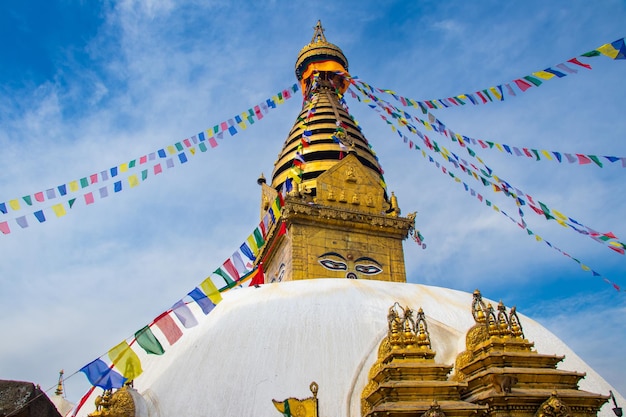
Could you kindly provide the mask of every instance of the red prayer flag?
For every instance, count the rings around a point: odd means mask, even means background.
[[[147,157],[145,154],[144,156],[140,157],[140,165],[146,163],[147,161]]]
[[[155,319],[155,323],[167,339],[170,345],[172,345],[178,341],[183,334],[179,327],[176,324],[169,314],[169,312],[165,312]]]
[[[592,69],[592,68],[589,64],[585,64],[581,62],[576,58],[573,58],[567,61],[572,63],[588,69]]]
[[[587,156],[580,154],[576,154],[577,158],[578,156],[579,164],[587,164],[591,163],[591,161]]]
[[[94,197],[92,192],[90,192],[86,194],[85,193],[84,197],[86,205],[89,205],[94,203]]]
[[[7,221],[3,221],[5,222],[0,222],[0,231],[5,235],[10,233],[10,229]]]
[[[604,236],[606,236],[613,239],[617,239],[617,237],[611,232],[607,232],[609,233],[604,233]]]
[[[265,282],[264,271],[263,273],[262,263],[259,263],[259,264],[255,273],[249,285],[251,286],[255,286],[264,284]]]
[[[44,201],[44,197],[43,192],[38,192],[34,194],[35,200],[39,202],[43,202]],[[97,174],[96,175],[97,177]]]
[[[190,140],[188,139],[184,139],[183,142],[187,148],[190,148],[192,146]]]
[[[224,262],[223,267],[228,273],[228,274],[232,276],[235,281],[239,281],[240,277],[239,273],[232,262],[230,258]]]
[[[162,172],[162,168],[160,163],[154,166],[154,174],[156,175]]]
[[[611,245],[608,246],[608,247],[613,250],[623,255],[625,254],[625,250],[622,248],[615,247]]]
[[[487,103],[487,99],[485,98],[481,92],[477,91],[475,94],[477,95],[482,99],[483,103]]]
[[[215,138],[214,137],[210,137],[209,139],[209,143],[212,148],[214,148],[218,146],[218,144]]]
[[[224,121],[225,122],[221,122],[220,127],[222,131],[224,131],[228,130],[228,124]]]
[[[514,81],[518,87],[523,92],[524,92],[532,86],[531,84],[523,80],[519,79],[518,79]]]
[[[98,181],[98,174],[93,174],[91,175],[90,176],[90,183],[93,184],[97,183]]]

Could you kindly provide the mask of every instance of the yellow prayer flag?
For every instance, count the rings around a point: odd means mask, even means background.
[[[466,98],[468,97],[464,94],[462,94],[456,97],[460,98],[462,100],[468,99]]]
[[[108,355],[112,362],[117,368],[123,376],[129,380],[133,380],[143,372],[139,358],[136,353],[132,350],[126,341],[123,341],[108,352]]]
[[[539,78],[547,80],[553,78],[555,75],[551,73],[544,71],[538,71],[531,74]]]
[[[279,205],[280,204],[276,201],[278,200],[276,198],[272,204],[272,208],[275,216],[276,221],[280,218],[281,212]]]
[[[259,249],[257,245],[253,235],[250,235],[247,239],[246,241],[248,245],[252,251],[255,256],[258,255],[259,251]]]
[[[430,123],[426,121],[423,121],[424,126],[428,129],[426,130],[433,130],[433,129]]]
[[[562,219],[556,218],[555,219],[559,225],[560,224],[562,226],[567,228],[568,226]]]
[[[596,49],[600,52],[600,53],[613,59],[615,59],[619,53],[619,50],[615,49],[611,44],[606,44]]]
[[[207,277],[200,285],[200,287],[211,301],[215,304],[217,304],[222,300],[222,296],[217,288],[210,278],[211,277]]]
[[[246,123],[242,121],[242,122],[238,124],[242,130],[248,129],[247,128],[247,127]]]
[[[193,155],[195,155],[196,151],[195,147],[193,147],[189,149],[189,152]]]
[[[540,242],[541,241],[543,240],[540,236],[536,235],[535,236],[536,241]]]
[[[492,206],[495,211],[499,212],[501,210],[495,205]]]
[[[567,220],[567,216],[566,216],[558,211],[553,209],[551,211],[552,215],[553,214],[557,217],[563,220]]]
[[[60,204],[53,205],[52,208],[57,217],[61,217],[65,215],[66,215],[66,211],[62,203],[58,203]]]
[[[613,241],[609,241],[608,244],[616,247],[621,248],[622,246],[619,242]]]
[[[9,206],[14,210],[19,210],[20,208],[19,200],[15,199],[9,201]]]
[[[553,159],[549,152],[545,150],[541,150],[541,152],[546,158],[546,159],[550,160],[554,160]]]
[[[495,146],[499,151],[504,152],[504,150],[502,146],[498,143],[495,143]]]
[[[79,190],[79,186],[77,181],[76,180],[69,182],[69,189],[71,192],[75,192]]]
[[[498,100],[502,100],[502,95],[498,89],[494,87],[490,87],[489,89],[492,93]]]
[[[585,271],[590,271],[591,269],[591,268],[581,263],[581,268]]]
[[[120,174],[128,171],[129,167],[128,168],[128,163],[122,163],[119,167]]]
[[[129,184],[131,188],[132,188],[139,185],[139,181],[137,176],[138,175],[134,174],[130,176],[129,175],[128,180]]]
[[[169,145],[168,147],[167,145],[167,150],[170,155],[172,155],[176,153],[176,149],[173,145]]]

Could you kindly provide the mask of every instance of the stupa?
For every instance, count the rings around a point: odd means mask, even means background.
[[[312,39],[298,54],[295,71],[303,93],[303,106],[277,157],[269,185],[263,175],[257,180],[261,188],[261,217],[279,195],[285,203],[256,260],[265,272],[264,283],[225,293],[223,301],[161,357],[142,356],[143,374],[123,388],[100,395],[97,409],[84,407],[79,415],[144,417],[265,416],[410,416],[567,417],[613,416],[607,396],[614,389],[553,334],[512,307],[484,299],[479,291],[468,293],[438,287],[407,283],[402,242],[415,231],[415,213],[403,217],[395,193],[388,193],[377,157],[342,100],[348,84],[348,61],[341,49],[327,40],[319,21]],[[618,403],[625,399],[616,393]]]

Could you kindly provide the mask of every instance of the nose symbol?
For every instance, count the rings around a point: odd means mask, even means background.
[[[351,272],[349,272],[346,276],[346,278],[351,279],[358,279],[357,275],[355,273]]]

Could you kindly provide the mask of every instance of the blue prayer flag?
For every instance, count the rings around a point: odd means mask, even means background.
[[[188,294],[200,307],[205,315],[210,313],[215,306],[215,305],[200,289],[196,287],[195,289],[188,293]]]
[[[84,373],[92,386],[97,386],[104,389],[122,388],[126,380],[123,376],[110,368],[101,359],[96,359],[79,370]]]

